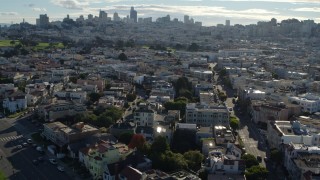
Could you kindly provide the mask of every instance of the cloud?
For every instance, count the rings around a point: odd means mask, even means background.
[[[52,3],[55,5],[68,9],[76,9],[80,10],[84,9],[84,8],[89,6],[91,4],[95,4],[103,2],[100,0],[51,0],[51,4]]]
[[[32,8],[33,11],[40,12],[46,12],[47,11],[46,8]]]
[[[279,3],[277,2],[282,3],[311,3],[320,4],[320,1],[318,0],[211,0],[214,1],[234,1],[249,2],[274,2]]]
[[[5,16],[15,16],[19,14],[16,12],[0,12],[0,15]]]
[[[54,4],[61,7],[68,9],[83,9],[83,7],[88,5],[88,3],[84,3],[77,0],[52,0],[54,1],[50,1]]]
[[[313,8],[307,7],[303,7],[305,8],[300,8],[290,9],[291,11],[306,12],[318,12],[319,14],[320,10],[320,7],[311,7]]]
[[[25,4],[25,6],[30,7],[34,7],[36,5],[32,3],[28,4]]]

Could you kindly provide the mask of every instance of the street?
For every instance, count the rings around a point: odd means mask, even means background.
[[[0,120],[0,153],[1,157],[0,164],[0,168],[5,174],[9,179],[15,179],[20,180],[27,179],[34,179],[55,180],[53,179],[66,180],[71,178],[64,172],[60,172],[55,165],[50,164],[48,155],[42,155],[30,144],[22,145],[28,139],[32,133],[37,131],[38,128],[25,118],[17,120],[18,119],[9,119],[5,118]],[[40,156],[43,157],[43,162],[34,163],[33,160],[37,160]],[[23,147],[21,148],[17,147],[20,145]]]
[[[240,123],[239,136],[243,142],[246,153],[254,155],[255,157],[260,156],[262,157],[262,160],[260,164],[265,167],[266,167],[266,165],[263,159],[266,157],[266,150],[267,150],[264,137],[263,136],[259,131],[257,127],[250,121],[250,117],[246,114],[242,114],[240,107],[236,107],[234,103],[233,102],[234,95],[237,91],[222,85],[219,84],[221,83],[217,83],[216,85],[215,83],[216,88],[220,90],[225,92],[228,98],[226,99],[225,103],[228,108],[232,108],[232,111],[230,111],[230,116],[235,116],[239,119]],[[217,79],[219,79],[218,75],[214,75],[215,82],[222,82]]]

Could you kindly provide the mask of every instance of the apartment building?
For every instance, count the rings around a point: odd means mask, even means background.
[[[312,113],[320,111],[320,96],[316,94],[309,93],[298,96],[293,96],[288,98],[289,102],[294,103],[292,104],[297,104],[301,106],[301,110],[304,112]]]
[[[306,117],[301,116],[295,121],[276,121],[268,123],[267,138],[270,148],[275,148],[280,149],[284,146],[282,145],[287,145],[290,143],[297,143],[304,144],[310,146],[319,146],[320,144],[320,124],[318,123],[319,119],[313,119]]]
[[[100,142],[89,146],[84,148],[79,151],[79,162],[83,163],[85,166],[89,171],[94,179],[101,179],[103,178],[103,174],[108,165],[114,163],[118,162],[122,159],[124,159],[134,151],[130,149],[129,149],[127,145],[119,143],[117,143],[106,141],[100,141]]]
[[[53,123],[49,123],[43,124],[44,129],[42,134],[46,139],[51,141],[57,145],[61,147],[70,143],[70,142],[74,142],[78,140],[82,139],[88,136],[98,133],[99,131],[98,129],[89,125],[85,124],[82,122],[77,123],[70,127],[60,122],[51,122]]]
[[[153,127],[155,118],[155,112],[153,110],[146,108],[141,108],[137,110],[134,113],[134,120],[138,127],[139,126],[144,126]]]
[[[11,113],[15,113],[15,112],[23,110],[27,108],[27,100],[26,96],[23,92],[19,91],[17,91],[12,93],[5,98],[3,100],[2,104],[3,108],[8,110]]]
[[[202,104],[190,103],[186,105],[186,123],[195,124],[197,124],[203,126],[215,126],[219,125],[229,127],[229,113],[228,109],[224,106],[220,106],[215,104],[209,104],[209,105],[204,103]]]
[[[217,174],[221,173],[230,174],[240,174],[244,172],[245,170],[245,161],[240,159],[240,157],[236,157],[233,155],[226,155],[223,148],[219,147],[209,152],[209,156],[208,156],[206,164],[206,169],[210,172],[208,173],[213,173]]]
[[[307,146],[303,144],[300,144],[290,143],[286,148],[284,152],[284,167],[286,168],[290,178],[293,180],[301,180],[316,179],[316,177],[319,177],[320,173],[320,147],[318,146]]]

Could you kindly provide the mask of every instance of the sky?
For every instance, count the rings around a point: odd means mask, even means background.
[[[255,24],[259,21],[269,21],[273,18],[277,18],[278,22],[285,19],[295,18],[301,20],[311,19],[320,24],[320,0],[2,0],[0,8],[0,23],[19,23],[24,20],[34,25],[40,14],[47,14],[49,17],[49,21],[61,20],[69,14],[71,18],[75,19],[83,14],[86,20],[88,13],[98,17],[99,10],[107,11],[109,17],[112,17],[114,12],[118,13],[121,18],[129,15],[130,7],[133,6],[138,13],[138,17],[152,17],[154,22],[159,17],[163,17],[169,14],[171,18],[177,18],[183,22],[183,15],[188,15],[196,21],[201,21],[204,26],[214,26],[218,24],[224,24],[227,19],[231,21],[231,25],[238,24]]]

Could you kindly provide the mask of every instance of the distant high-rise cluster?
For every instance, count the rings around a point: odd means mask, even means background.
[[[230,20],[226,20],[225,26],[230,27]]]
[[[80,15],[77,19],[76,17],[76,22],[82,24],[86,22],[99,23],[106,23],[112,21],[116,22],[135,23],[152,23],[152,17],[141,18],[143,17],[138,18],[138,12],[133,8],[135,7],[131,7],[130,10],[129,15],[128,15],[124,17],[120,17],[118,13],[116,12],[113,13],[113,16],[108,17],[108,13],[106,11],[102,10],[99,11],[99,15],[97,16],[90,14],[86,17],[88,18],[86,20],[83,15]],[[156,21],[158,23],[181,23],[181,21],[180,21],[176,18],[171,19],[170,15],[165,15],[167,16],[157,18]],[[45,28],[46,27],[50,24],[49,22],[49,18],[46,13],[45,15],[40,15],[40,17],[37,21],[37,26]],[[186,15],[185,14],[183,23],[186,24],[191,25],[202,26],[202,22],[194,21],[194,19],[189,17],[190,16]],[[63,19],[64,21],[65,22],[73,19],[71,19],[68,14],[67,17]]]
[[[134,20],[132,21],[136,23],[137,21],[137,11],[133,9],[135,8],[133,7],[131,7],[130,14],[130,19],[132,20]]]
[[[39,19],[36,19],[36,25],[40,27],[47,27],[49,24],[49,16],[48,18],[47,14],[42,14],[44,15],[40,15]]]

